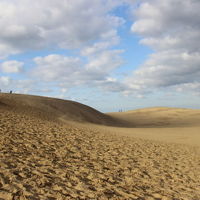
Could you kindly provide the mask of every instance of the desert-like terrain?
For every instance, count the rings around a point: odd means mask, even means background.
[[[75,102],[43,97],[0,93],[0,200],[46,200],[89,199],[117,199],[122,200],[126,199],[149,200],[200,200],[200,110],[169,108],[151,108],[119,113],[103,114],[90,107]]]

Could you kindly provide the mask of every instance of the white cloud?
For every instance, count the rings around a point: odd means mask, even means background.
[[[172,0],[164,1],[154,0],[150,1],[146,0],[141,3],[139,8],[137,9],[135,13],[137,20],[133,23],[132,27],[132,31],[149,37],[150,36],[161,35],[161,36],[172,33],[172,34],[176,33],[180,33],[181,30],[195,29],[200,27],[199,22],[200,15],[199,10],[199,0],[184,0],[186,1],[178,0]]]
[[[191,91],[193,95],[198,95],[199,97],[200,93],[200,82],[194,82],[192,83],[187,83],[180,85],[176,86],[175,88],[177,92],[184,92],[188,91],[187,92]]]
[[[34,61],[36,65],[31,72],[31,76],[35,79],[42,80],[49,83],[54,82],[60,87],[65,89],[70,88],[74,86],[78,86],[87,85],[95,87],[96,86],[101,87],[105,84],[113,83],[112,79],[111,79],[110,75],[112,71],[116,69],[122,65],[123,61],[121,57],[122,50],[107,50],[102,52],[97,55],[89,57],[86,63],[79,58],[53,54],[54,55],[50,55],[43,57],[35,57]],[[110,79],[107,78],[110,77]]]
[[[123,50],[107,50],[109,51],[104,51],[97,55],[90,57],[89,58],[89,62],[86,66],[86,71],[87,69],[89,73],[90,72],[106,74],[117,68],[123,64],[123,61],[120,55],[121,55],[122,52],[123,54]]]
[[[71,80],[71,77],[75,76],[73,75],[75,74],[81,70],[80,65],[81,67],[81,62],[79,58],[70,57],[54,54],[43,57],[36,57],[34,60],[37,66],[37,67],[33,69],[32,74],[36,77],[42,78],[42,80],[47,81],[58,81],[58,82],[68,78]]]
[[[0,79],[0,83],[1,87],[5,87],[9,85],[11,82],[12,81],[10,77],[6,76],[1,76]]]
[[[37,89],[34,89],[38,87],[38,83],[35,81],[26,79],[24,80],[16,80],[8,76],[0,76],[0,86],[1,92],[9,92],[11,90],[14,92],[23,93],[33,92],[32,93]]]
[[[35,0],[34,1],[28,0],[20,0],[16,1],[4,0],[0,0],[0,29],[5,31],[0,31],[0,57],[4,57],[12,54],[34,49],[39,49],[49,47],[56,46],[68,49],[69,48],[76,48],[86,44],[89,42],[99,39],[120,25],[123,21],[122,19],[116,16],[109,14],[111,10],[121,4],[121,0],[116,1],[112,0],[78,0],[74,1],[62,0],[59,1],[55,0],[41,0],[43,1]]]
[[[6,61],[0,64],[0,70],[5,73],[17,73],[22,72],[24,63],[22,62],[21,62],[14,60],[9,60],[11,61]]]
[[[141,68],[133,73],[133,77],[128,78],[128,82],[139,89],[143,88],[150,89],[157,87],[165,87],[187,83],[191,83],[195,81],[199,81],[200,73],[199,62],[200,64],[200,53],[194,53],[192,54],[173,51],[171,52],[162,52],[154,54],[147,60]]]
[[[0,59],[5,59],[9,54],[12,55],[10,54],[15,54],[19,53],[19,50],[16,49],[12,47],[8,44],[2,43],[0,43]]]
[[[29,72],[25,74],[29,80],[34,82],[39,81],[44,90],[48,84],[51,87],[57,87],[67,89],[75,86],[88,85],[96,87],[112,87],[110,85],[117,86],[117,81],[111,81],[108,77],[112,77],[112,72],[122,65],[123,61],[121,57],[123,50],[113,50],[113,47],[119,43],[120,39],[117,32],[117,28],[124,23],[124,19],[115,15],[112,11],[116,8],[124,3],[124,0],[78,0],[74,1],[64,0],[44,0],[40,1],[22,0],[15,1],[9,0],[0,0],[0,29],[5,31],[0,32],[0,58],[4,59],[10,55],[35,50],[48,49],[55,49],[59,48],[70,49],[78,48],[80,55],[77,52],[76,56],[67,56],[56,54],[52,54],[43,57],[39,56],[34,59],[35,66]],[[3,73],[15,73],[20,72],[23,68],[23,63],[16,61],[5,61],[0,68]],[[17,81],[11,79],[12,84],[8,85],[8,88],[14,85],[20,91],[36,91],[36,87],[32,82],[25,87],[26,80]]]
[[[119,36],[117,35],[117,31],[115,30],[111,30],[111,31],[106,33],[102,35],[101,40],[102,41],[96,42],[94,44],[84,47],[81,51],[81,55],[84,56],[89,56],[94,55],[100,53],[105,50],[108,49],[113,46],[118,44],[120,40]]]
[[[0,59],[13,54],[45,48],[54,50],[59,48],[70,49],[78,48],[78,51],[70,51],[72,56],[53,54],[46,56],[39,56],[34,59],[35,64],[28,75],[32,82],[27,80],[19,81],[1,77],[1,84],[8,88],[14,85],[19,88],[21,87],[24,91],[36,91],[35,86],[33,82],[40,81],[41,89],[60,87],[57,89],[63,93],[72,87],[85,85],[95,87],[99,87],[109,91],[122,92],[127,95],[132,93],[136,94],[140,97],[149,92],[162,88],[172,88],[177,91],[190,90],[197,92],[199,91],[200,78],[200,47],[198,42],[200,37],[200,2],[197,0],[170,0],[166,1],[152,0],[144,0],[140,1],[134,0],[78,0],[74,1],[64,0],[44,0],[40,1],[22,0],[0,0],[0,29],[5,31],[0,32]],[[123,81],[119,80],[113,75],[116,69],[122,66],[124,62],[122,58],[123,51],[114,47],[120,43],[120,38],[117,32],[117,28],[124,23],[124,20],[111,11],[123,3],[127,2],[135,6],[130,6],[135,14],[134,22],[130,28],[133,33],[139,35],[141,39],[140,44],[149,46],[154,52],[144,64],[130,75]],[[10,73],[16,73],[21,71],[24,64],[17,61],[6,61],[0,65],[1,72]]]
[[[44,95],[46,92],[46,96],[48,96],[48,94],[50,94],[55,90],[47,84],[42,83],[37,81],[38,80],[25,79],[17,80],[19,79],[12,78],[8,76],[0,76],[0,86],[1,92],[8,92],[11,90],[15,93],[20,93],[25,94],[29,93],[30,94],[39,94]]]
[[[139,7],[135,12],[136,21],[132,25],[131,29],[133,32],[142,36],[140,43],[151,47],[155,51],[143,65],[125,80],[132,90],[138,91],[142,90],[142,92],[147,91],[153,91],[159,88],[178,88],[196,90],[193,86],[199,85],[200,81],[200,48],[199,44],[200,32],[200,1],[196,0],[170,0],[166,1],[152,0],[151,1],[145,0],[141,2]]]

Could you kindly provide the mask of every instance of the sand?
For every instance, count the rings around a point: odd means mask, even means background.
[[[161,128],[188,127],[199,127],[200,125],[200,110],[190,109],[178,108],[156,107],[152,107],[154,108],[139,109],[131,111],[114,113],[109,113],[109,116],[114,117],[120,120],[124,120],[129,127],[148,128]]]
[[[42,108],[40,103],[38,106],[42,111],[37,114],[38,110],[32,108],[32,98],[37,106],[37,100],[33,97],[29,97],[28,105],[23,101],[15,100],[15,96],[6,98],[5,93],[0,99],[0,150],[1,154],[0,161],[0,199],[11,200],[37,200],[94,199],[126,199],[149,200],[200,200],[200,147],[199,143],[186,142],[179,141],[177,134],[178,129],[183,130],[194,129],[199,130],[197,126],[183,127],[170,127],[177,130],[177,132],[169,131],[170,137],[175,137],[174,142],[167,138],[167,133],[164,129],[170,129],[169,127],[154,127],[149,137],[145,136],[152,128],[138,128],[112,127],[89,124],[84,114],[79,116],[78,123],[73,116],[73,123],[68,120],[69,116],[63,120],[60,120],[60,113],[49,116],[49,112]],[[159,139],[153,135],[156,129],[159,136],[159,130],[164,130],[164,137]],[[195,134],[188,133],[188,137],[192,138]],[[22,101],[26,109],[20,106]],[[10,102],[5,100],[9,98]],[[90,113],[90,107],[87,111]],[[131,134],[134,129],[135,133]],[[17,104],[17,108],[13,105]]]

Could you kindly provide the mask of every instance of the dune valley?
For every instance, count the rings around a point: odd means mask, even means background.
[[[123,199],[146,200],[200,200],[200,110],[161,107],[141,109],[126,112],[102,113],[88,106],[76,102],[37,96],[0,93],[0,200],[57,200],[78,199],[114,199],[119,200]]]

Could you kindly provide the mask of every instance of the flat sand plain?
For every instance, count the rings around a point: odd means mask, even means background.
[[[67,116],[67,111],[62,115],[62,105],[54,99],[53,107],[50,99],[19,95],[12,95],[0,94],[0,199],[11,200],[45,200],[86,199],[126,199],[149,200],[200,200],[200,142],[197,141],[199,128],[198,123],[199,111],[187,111],[187,117],[190,113],[192,120],[186,123],[184,115],[177,124],[184,122],[185,125],[181,126],[174,124],[170,127],[166,125],[156,127],[155,123],[148,121],[144,126],[140,123],[136,122],[137,117],[129,117],[129,123],[133,123],[136,128],[116,127],[112,127],[111,125],[122,118],[127,122],[126,113],[122,116],[110,114],[111,118],[81,105],[76,104],[79,114],[72,117],[73,122],[69,121],[71,114]],[[91,116],[95,123],[101,123],[101,116],[103,120],[102,124],[107,124],[111,126],[91,124]],[[152,113],[151,119],[155,121],[155,118]],[[145,114],[143,122],[148,118]],[[196,118],[193,117],[194,112],[196,112]],[[183,137],[181,134],[183,130],[185,131]],[[97,118],[92,114],[98,114]],[[135,116],[134,112],[130,114]],[[170,125],[173,121],[169,121]]]

